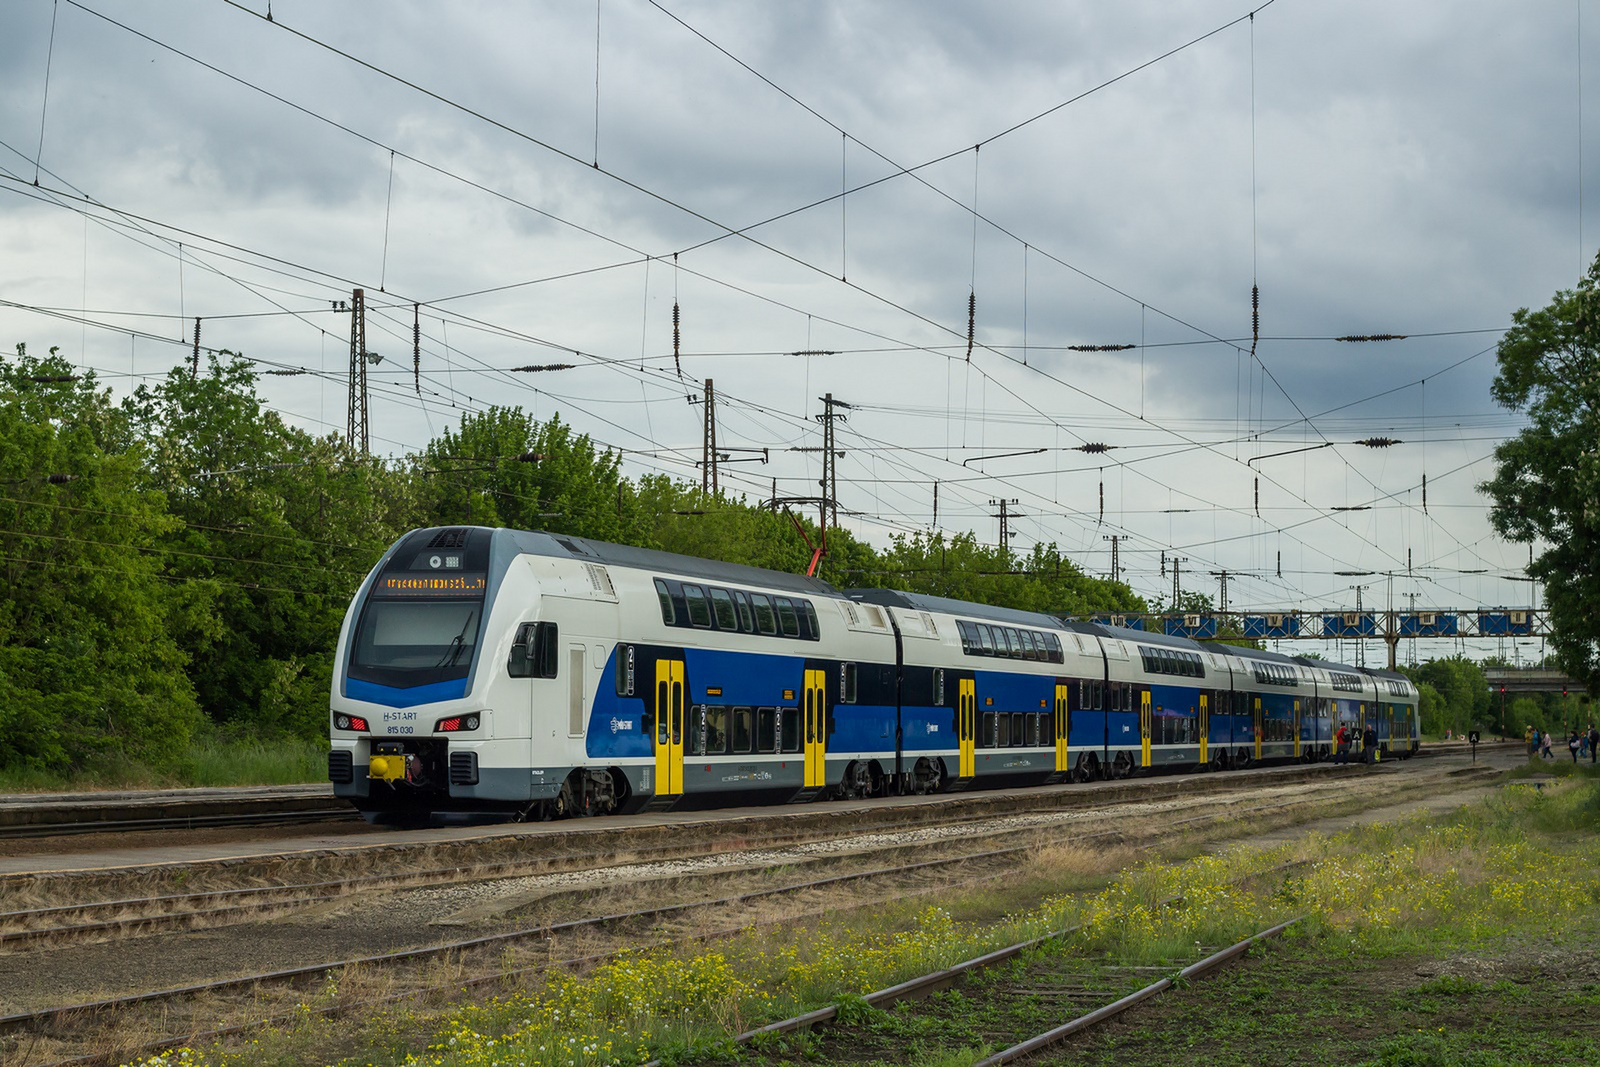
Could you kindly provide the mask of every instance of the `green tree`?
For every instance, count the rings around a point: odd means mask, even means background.
[[[1432,700],[1425,699],[1422,709],[1425,732],[1442,734],[1446,729],[1462,732],[1475,727],[1483,728],[1498,721],[1498,707],[1493,705],[1486,678],[1481,667],[1477,663],[1462,656],[1432,660],[1418,666],[1401,668],[1423,693],[1425,687],[1433,693]]]
[[[15,361],[0,360],[0,687],[0,764],[64,771],[124,755],[161,766],[180,753],[201,720],[186,669],[187,657],[172,636],[206,609],[205,593],[166,580],[164,540],[176,527],[159,496],[142,487],[141,455],[123,418],[89,374],[79,378],[70,364],[54,355],[37,360],[19,344]]]
[[[338,438],[317,438],[287,423],[261,402],[250,362],[223,352],[197,377],[178,367],[155,387],[140,387],[123,407],[148,457],[145,486],[161,493],[182,524],[166,536],[169,576],[210,596],[210,610],[175,633],[192,660],[194,683],[203,708],[218,722],[255,731],[315,736],[325,729],[333,650],[344,611],[362,578],[384,548],[413,521],[418,508],[403,476],[379,461],[352,458]]]
[[[1490,392],[1506,408],[1527,414],[1528,427],[1496,448],[1496,476],[1479,487],[1492,498],[1491,521],[1497,532],[1513,541],[1543,545],[1527,571],[1544,584],[1553,647],[1563,669],[1600,694],[1600,562],[1600,261],[1598,257],[1576,289],[1559,291],[1547,307],[1534,311],[1519,309],[1498,347],[1499,370]]]

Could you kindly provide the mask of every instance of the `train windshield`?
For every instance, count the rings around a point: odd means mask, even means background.
[[[486,589],[487,531],[451,530],[421,532],[402,544],[373,582],[359,616],[351,646],[348,672],[350,678],[402,689],[465,678],[470,670],[483,627]]]
[[[363,680],[407,687],[466,677],[481,629],[482,601],[436,601],[372,599],[365,608],[351,654],[351,676]]]

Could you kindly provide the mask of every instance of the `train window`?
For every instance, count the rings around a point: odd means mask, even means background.
[[[665,582],[657,578],[654,583],[659,599],[663,622],[668,626],[676,624],[671,594]]]
[[[528,632],[528,625],[523,626],[521,634],[525,643],[527,673],[519,676],[529,677],[554,678],[558,676],[558,625],[553,622],[539,622],[532,625],[531,636]],[[512,665],[516,662],[516,645],[512,651]]]
[[[975,634],[972,624],[964,620],[957,620],[957,627],[961,642],[963,653],[969,655],[974,654],[976,642]]]
[[[1007,636],[1010,657],[1014,659],[1026,658],[1027,646],[1021,632],[1015,629],[1007,628]]]
[[[1041,735],[1040,743],[1044,745],[1052,745],[1056,739],[1056,724],[1054,715],[1039,715]]]
[[[777,711],[779,734],[782,752],[791,753],[798,752],[800,748],[800,729],[802,713],[799,708],[784,709],[780,707]]]
[[[704,590],[699,585],[683,584],[683,590],[691,625],[700,628],[710,628],[712,624],[711,612]]]
[[[1104,710],[1103,705],[1104,683],[1098,680],[1090,682],[1091,690],[1091,699],[1090,708],[1097,710]]]
[[[744,633],[755,633],[755,628],[753,615],[748,596],[745,592],[735,590],[732,594],[738,616],[739,630]]]
[[[1022,640],[1022,654],[1024,659],[1029,660],[1035,660],[1039,659],[1039,650],[1034,644],[1034,639],[1035,635],[1028,631],[1017,631]]]
[[[717,628],[726,631],[737,631],[737,616],[731,595],[725,590],[718,588],[711,588],[710,593],[711,601],[714,612]]]
[[[1064,662],[1064,658],[1061,643],[1055,634],[1044,634],[1044,639],[1049,652],[1049,661],[1059,664]]]
[[[996,747],[996,738],[997,734],[996,715],[992,712],[982,714],[979,724],[979,732],[976,741],[977,747],[990,748]]]
[[[978,651],[980,655],[991,656],[995,654],[995,647],[992,633],[987,625],[981,624],[974,624],[974,628],[978,642]]]
[[[734,707],[732,711],[732,751],[737,754],[749,753],[752,749],[753,733],[753,709],[749,707]]]
[[[820,640],[820,625],[817,613],[809,600],[801,600],[799,603],[803,616],[809,627],[808,639],[813,641]]]
[[[757,751],[763,753],[771,753],[776,751],[777,736],[776,731],[776,715],[777,709],[773,707],[761,707],[756,710],[756,743]]]
[[[798,637],[800,633],[798,619],[793,602],[786,597],[774,597],[783,636]]]
[[[776,617],[771,600],[766,594],[752,593],[750,596],[758,632],[765,635],[773,635],[777,633]]]
[[[992,714],[988,716],[995,724],[993,746],[1002,748],[1011,746],[1011,714]]]
[[[857,697],[857,683],[858,665],[852,661],[847,663],[841,663],[840,672],[840,702],[850,704],[856,703]]]
[[[626,697],[635,695],[635,673],[636,651],[634,646],[619,643],[616,648],[615,685],[616,696]]]
[[[700,710],[703,723],[702,736],[698,739],[691,737],[691,743],[698,741],[700,745],[699,754],[712,755],[726,754],[727,748],[727,724],[728,708],[718,706],[702,705]],[[695,721],[692,716],[691,722]]]
[[[932,705],[937,706],[943,706],[945,699],[945,673],[943,668],[937,668],[933,670],[932,683]]]

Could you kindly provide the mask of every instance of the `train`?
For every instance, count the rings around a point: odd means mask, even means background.
[[[331,687],[329,777],[335,791],[373,822],[554,818],[1095,781],[1172,770],[1226,770],[1262,763],[1330,759],[1339,726],[1376,733],[1378,758],[1409,757],[1419,749],[1418,691],[1402,674],[888,589],[842,589],[815,578],[547,532],[454,525],[415,530],[397,539],[366,577],[342,620]]]

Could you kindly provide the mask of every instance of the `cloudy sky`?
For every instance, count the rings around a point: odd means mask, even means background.
[[[187,359],[197,316],[205,349],[234,349],[260,362],[263,396],[296,424],[344,432],[350,322],[331,305],[365,289],[373,367],[373,449],[413,451],[465,412],[505,403],[561,418],[626,455],[628,470],[699,480],[702,381],[714,378],[722,445],[770,449],[770,462],[725,465],[722,484],[754,498],[817,495],[819,414],[824,393],[853,405],[839,429],[839,503],[848,525],[875,542],[935,524],[944,529],[997,539],[994,500],[1013,501],[1015,548],[1054,542],[1092,573],[1109,571],[1111,535],[1135,590],[1171,594],[1161,556],[1183,558],[1183,587],[1215,594],[1226,568],[1232,606],[1291,609],[1367,604],[1448,608],[1527,604],[1526,550],[1493,537],[1479,493],[1494,445],[1520,425],[1488,399],[1496,343],[1512,312],[1573,284],[1600,237],[1600,154],[1579,129],[1600,114],[1599,11],[1574,0],[1519,3],[1278,0],[1258,9],[1224,0],[1089,2],[606,0],[458,5],[440,0],[271,1],[218,0],[7,0],[0,21],[0,336],[63,352],[119,393]],[[412,375],[412,316],[421,318],[420,382]],[[1356,345],[1336,336],[1405,333],[1406,340]],[[1260,337],[1251,337],[1251,284],[1260,285]],[[532,374],[509,369],[552,362],[576,369]],[[681,309],[681,350],[673,359],[673,303]],[[1379,451],[1353,442],[1375,436],[1404,442]],[[977,296],[970,359],[967,300]]]

